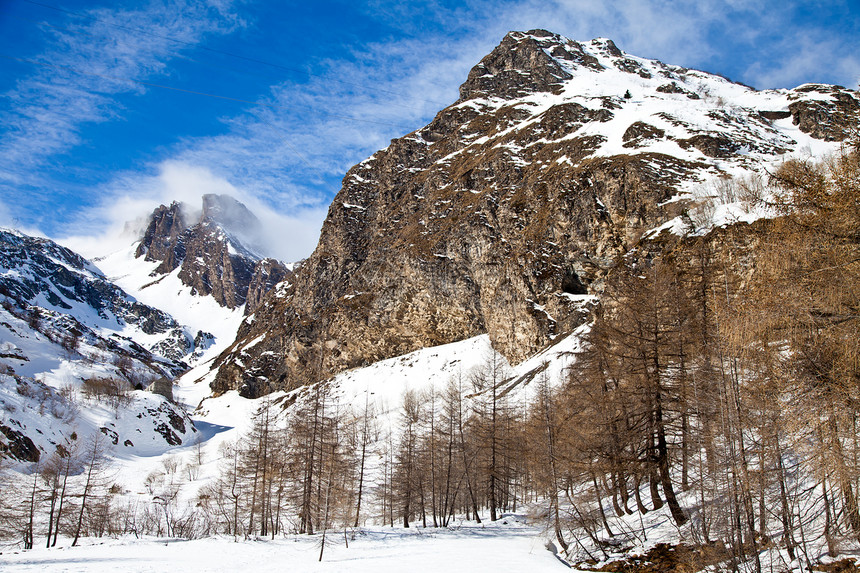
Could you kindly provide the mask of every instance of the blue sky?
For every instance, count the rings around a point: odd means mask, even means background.
[[[0,223],[59,238],[73,236],[103,237],[162,202],[178,199],[194,202],[204,192],[227,192],[250,204],[270,231],[271,254],[293,261],[310,253],[316,242],[320,224],[346,170],[395,138],[427,123],[439,109],[453,102],[468,70],[496,45],[507,31],[545,28],[578,40],[607,36],[629,53],[717,73],[758,88],[791,87],[810,81],[834,83],[856,88],[860,77],[860,7],[859,1],[683,0],[562,0],[372,1],[156,0],[0,0]]]

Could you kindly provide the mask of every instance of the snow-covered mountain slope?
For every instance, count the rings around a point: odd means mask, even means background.
[[[380,361],[370,365],[345,371],[319,383],[325,385],[328,396],[340,407],[358,413],[371,406],[384,431],[395,428],[402,413],[403,396],[408,392],[443,392],[449,382],[462,385],[467,394],[473,397],[478,396],[471,386],[471,376],[495,357],[501,364],[500,377],[505,380],[498,390],[508,395],[512,402],[526,403],[534,399],[537,391],[536,379],[543,373],[551,387],[559,383],[579,350],[587,325],[568,336],[560,337],[554,344],[520,364],[511,367],[492,347],[489,336],[483,335],[444,345],[422,349],[405,355]],[[262,398],[251,399],[240,396],[236,390],[216,396],[210,394],[209,384],[217,373],[207,364],[202,364],[178,378],[174,393],[176,400],[184,405],[198,426],[219,429],[206,436],[218,438],[205,445],[207,452],[216,457],[218,445],[224,440],[237,439],[250,430],[255,412],[268,400],[276,401],[285,398],[291,403],[299,403],[313,394],[314,386],[303,387],[287,393],[277,392]],[[287,408],[284,420],[290,416]]]
[[[461,101],[448,109],[474,109],[484,114],[496,115],[503,109],[506,121],[490,134],[469,138],[467,148],[511,139],[513,133],[534,133],[542,136],[528,140],[527,146],[538,150],[550,145],[557,164],[575,161],[563,153],[561,142],[590,137],[590,157],[654,154],[671,156],[697,166],[699,180],[710,174],[732,175],[761,169],[789,151],[817,155],[836,149],[832,143],[850,135],[851,119],[834,117],[843,109],[855,122],[860,112],[860,103],[853,91],[831,86],[808,84],[792,90],[757,90],[713,74],[670,65],[622,52],[607,38],[581,43],[543,31],[509,34],[499,48],[532,44],[546,60],[544,64],[554,75],[541,86],[528,86],[513,82],[514,88],[501,88],[513,70],[501,70],[496,51],[474,68],[461,90]],[[813,130],[802,121],[802,111],[819,107],[825,111],[819,120],[820,128]],[[551,167],[549,157],[543,159],[543,171]],[[517,151],[516,146],[508,146],[511,152]]]
[[[0,443],[13,459],[32,463],[62,447],[67,450],[95,432],[101,432],[109,444],[138,455],[154,455],[192,439],[197,433],[186,414],[162,396],[141,390],[158,380],[171,380],[189,367],[182,360],[195,348],[192,335],[167,313],[142,303],[108,280],[96,266],[68,249],[46,239],[31,237],[12,230],[0,230],[0,379],[0,431]]]
[[[65,455],[74,451],[79,455],[98,436],[101,451],[106,457],[117,459],[159,456],[183,444],[195,443],[200,435],[185,411],[162,396],[145,391],[112,386],[107,390],[110,377],[96,378],[94,369],[85,381],[70,379],[58,388],[56,378],[49,376],[44,377],[51,385],[38,379],[0,373],[0,453],[25,469],[34,463],[47,460],[53,454]]]
[[[110,280],[142,302],[165,312],[186,328],[194,341],[194,352],[185,359],[190,365],[208,360],[215,356],[233,340],[244,313],[244,306],[233,308],[220,305],[214,297],[198,294],[179,277],[180,269],[176,268],[167,273],[158,273],[159,262],[146,260],[135,255],[139,244],[135,243],[104,256],[95,258],[93,262]]]
[[[434,391],[441,394],[449,383],[462,384],[466,394],[476,398],[481,392],[472,387],[472,378],[475,373],[489,364],[494,358],[500,362],[500,383],[497,389],[500,394],[505,394],[512,403],[527,404],[535,398],[538,384],[534,383],[539,375],[544,374],[551,388],[558,384],[580,347],[582,333],[588,330],[586,325],[576,332],[561,338],[545,350],[514,366],[509,365],[493,348],[488,335],[482,335],[454,343],[424,349],[338,374],[324,383],[330,387],[332,395],[341,405],[360,412],[364,407],[366,393],[370,391],[376,414],[387,419],[386,427],[393,428],[402,414],[402,401],[407,392],[425,392]],[[301,389],[298,394],[309,394],[313,389]]]
[[[78,346],[82,344],[126,356],[145,365],[151,377],[174,377],[188,367],[180,361],[193,350],[193,337],[167,313],[140,302],[109,281],[96,266],[70,250],[46,239],[32,237],[10,230],[0,229],[0,294],[3,298],[3,311],[8,318],[3,327],[9,363],[20,374],[32,376],[47,369],[46,362],[30,360],[27,350],[41,354],[45,360],[57,362],[64,354],[75,354]],[[17,327],[9,323],[13,318],[17,319]],[[17,358],[10,356],[16,352],[21,355]],[[19,347],[16,341],[28,348]]]
[[[4,406],[0,442],[14,460],[34,462],[58,446],[71,448],[70,436],[87,436],[98,430],[116,450],[113,457],[156,455],[200,436],[181,408],[172,403],[172,380],[192,365],[210,360],[233,340],[247,301],[253,304],[291,271],[279,261],[261,258],[239,240],[253,243],[258,221],[242,204],[227,196],[205,195],[200,212],[178,203],[155,210],[142,238],[126,247],[91,261],[50,240],[0,228],[0,372],[4,377],[1,393]],[[46,410],[60,414],[47,416],[31,415],[34,410],[43,414]],[[111,403],[112,417],[104,411],[106,401]],[[154,393],[139,390],[152,385]]]

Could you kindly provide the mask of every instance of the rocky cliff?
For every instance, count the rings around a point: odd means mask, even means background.
[[[274,259],[263,259],[252,250],[260,224],[257,218],[241,203],[226,195],[207,194],[202,197],[202,209],[195,211],[193,207],[176,201],[169,206],[161,205],[152,213],[149,223],[137,248],[136,255],[150,261],[161,261],[154,274],[167,274],[179,268],[178,275],[183,284],[192,287],[194,294],[213,297],[222,307],[235,308],[246,304],[246,313],[254,309],[264,293],[291,274],[284,264]]]
[[[318,248],[289,281],[277,286],[241,325],[236,342],[220,357],[213,391],[236,389],[249,397],[314,381],[343,370],[422,348],[489,332],[494,347],[515,363],[586,319],[587,294],[599,292],[602,278],[612,260],[635,245],[642,233],[671,219],[695,203],[712,180],[759,170],[795,150],[814,144],[812,138],[839,141],[860,119],[858,93],[832,86],[807,85],[794,90],[758,91],[720,77],[626,54],[605,38],[581,43],[538,29],[527,33],[512,32],[468,74],[458,101],[443,110],[426,126],[399,139],[349,170],[325,220]]]

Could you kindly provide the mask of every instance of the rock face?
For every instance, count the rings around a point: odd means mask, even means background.
[[[176,202],[168,206],[161,205],[153,213],[135,254],[149,261],[161,261],[154,274],[167,274],[179,268],[178,275],[182,282],[192,288],[194,293],[203,296],[212,296],[222,307],[235,308],[247,303],[251,287],[251,303],[246,306],[246,312],[252,311],[264,293],[291,273],[284,264],[273,259],[262,259],[246,246],[254,243],[260,224],[257,218],[241,203],[226,195],[203,195],[202,210],[195,212],[190,206]]]
[[[246,314],[253,312],[261,303],[265,294],[269,292],[275,285],[289,279],[293,274],[282,262],[272,258],[266,258],[260,260],[256,263],[252,277],[248,286],[246,301]]]
[[[161,378],[156,380],[146,387],[146,391],[162,396],[171,402],[174,400],[173,393],[173,385],[172,381],[165,378]]]
[[[860,120],[860,102],[855,94],[838,86],[815,84],[806,84],[795,89],[794,101],[788,106],[794,122],[802,131],[809,133],[815,138],[827,141],[842,141],[856,134]],[[804,93],[811,96],[811,98],[803,98]]]
[[[7,440],[0,440],[0,457],[7,456],[20,461],[31,462],[38,462],[41,456],[40,452],[31,439],[19,431],[4,425],[0,425],[0,431]]]
[[[791,122],[814,137],[823,137],[807,117],[808,109],[821,95],[801,90],[759,92],[720,77],[625,54],[608,39],[579,43],[539,29],[528,33],[512,32],[470,72],[457,102],[441,111],[428,126],[402,137],[350,170],[330,208],[317,249],[288,282],[280,283],[241,325],[236,342],[220,356],[213,391],[237,389],[246,397],[296,387],[348,368],[488,332],[495,348],[515,363],[583,321],[582,294],[597,292],[610,261],[632,247],[644,231],[659,225],[684,210],[686,192],[718,177],[755,170],[803,144]],[[835,88],[830,97],[850,108],[858,103],[856,92]],[[836,137],[853,115],[829,116],[828,134]]]

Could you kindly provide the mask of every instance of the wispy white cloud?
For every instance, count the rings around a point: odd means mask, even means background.
[[[140,84],[109,79],[144,80],[165,72],[165,62],[210,34],[229,32],[241,24],[228,0],[208,2],[172,0],[166,2],[153,1],[134,10],[106,8],[87,11],[85,17],[68,16],[65,26],[45,26],[43,31],[49,38],[47,48],[38,55],[18,55],[32,62],[32,72],[18,81],[13,89],[4,94],[5,103],[3,128],[0,132],[0,185],[43,187],[45,182],[39,176],[38,167],[50,162],[53,157],[81,144],[81,129],[86,125],[120,118],[124,110],[116,98],[121,95],[142,93],[146,89]],[[129,26],[145,32],[136,34]]]
[[[174,161],[166,161],[158,166],[156,173],[148,176],[129,174],[125,179],[114,181],[110,201],[104,201],[94,208],[83,211],[69,227],[80,231],[58,240],[87,256],[104,255],[114,250],[126,247],[140,236],[148,222],[148,215],[159,205],[168,205],[174,201],[185,203],[193,209],[200,209],[202,195],[212,193],[229,195],[245,204],[260,220],[261,228],[256,230],[261,244],[253,245],[262,255],[275,257],[285,261],[296,261],[306,256],[315,246],[319,230],[326,213],[325,207],[299,207],[284,211],[276,210],[257,196],[217,175],[205,167]]]
[[[15,227],[15,223],[14,218],[10,210],[6,204],[2,201],[0,201],[0,226],[5,227]]]
[[[821,79],[824,72],[832,78],[834,82],[856,90],[860,81],[860,57],[856,52],[846,49],[839,39],[825,36],[821,31],[810,30],[797,33],[780,41],[778,50],[784,56],[777,61],[755,61],[748,68],[745,73],[755,85],[782,87],[793,87],[806,82],[828,82]]]
[[[0,201],[0,227],[12,229],[15,229],[27,235],[41,237],[48,237],[42,230],[37,227],[26,225],[22,225],[21,222],[10,207],[2,201]]]

